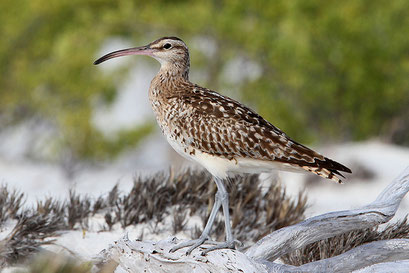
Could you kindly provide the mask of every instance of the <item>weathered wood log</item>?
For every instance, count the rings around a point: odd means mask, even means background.
[[[406,273],[408,272],[409,264],[409,260],[400,260],[402,261],[389,262],[376,264],[353,272],[356,273],[390,273],[391,271],[395,273]]]
[[[144,241],[133,241],[129,240],[127,235],[117,241],[106,250],[101,253],[106,263],[112,260],[118,263],[120,267],[124,269],[128,272],[168,272],[172,273],[179,272],[204,272],[220,273],[231,272],[268,272],[265,265],[248,258],[245,254],[238,251],[227,249],[209,252],[205,257],[201,255],[202,251],[196,248],[190,255],[186,256],[184,251],[178,251],[174,253],[170,253],[170,249],[180,241],[174,237],[156,242]]]
[[[291,267],[287,265],[282,265],[281,267],[277,267],[275,263],[264,262],[268,269],[268,272],[316,272],[351,272],[357,269],[372,265],[378,263],[383,263],[392,262],[400,260],[409,259],[409,239],[394,239],[390,240],[385,240],[368,243],[357,247],[338,256],[309,263],[296,267]]]
[[[273,260],[308,244],[340,234],[357,229],[362,229],[388,222],[393,217],[397,210],[402,199],[409,190],[409,166],[405,171],[386,187],[374,202],[359,209],[343,211],[332,212],[313,217],[294,225],[280,229],[264,237],[246,251],[246,255],[254,259],[265,259],[269,258]]]
[[[409,239],[397,239],[374,242],[359,246],[335,257],[305,264],[297,267],[274,262],[275,259],[311,243],[350,231],[372,227],[389,221],[395,214],[403,197],[409,190],[409,167],[389,185],[385,189],[374,202],[359,209],[344,211],[332,212],[310,218],[295,225],[280,229],[264,237],[245,252],[226,249],[210,252],[205,256],[201,256],[201,250],[197,249],[187,257],[183,249],[174,253],[168,251],[179,241],[175,238],[171,238],[157,242],[130,241],[126,236],[103,251],[98,259],[102,264],[112,260],[118,263],[120,267],[128,272],[284,272],[350,272],[354,270],[363,269],[358,272],[376,272],[370,270],[384,270],[389,266],[396,266],[397,271],[409,263]]]

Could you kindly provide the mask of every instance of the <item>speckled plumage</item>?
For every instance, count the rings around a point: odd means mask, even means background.
[[[158,123],[167,139],[175,150],[187,158],[198,161],[204,165],[197,157],[198,153],[228,160],[225,174],[206,168],[215,175],[225,178],[228,172],[254,172],[267,171],[274,169],[292,170],[303,169],[324,177],[340,182],[339,171],[351,172],[348,168],[294,141],[279,129],[264,119],[254,111],[240,103],[216,92],[192,83],[188,80],[189,62],[188,52],[183,66],[176,68],[170,67],[162,68],[152,81],[149,91],[150,100]],[[251,159],[252,163],[248,169],[240,163],[244,159]],[[255,166],[259,160],[259,167]]]
[[[228,196],[223,181],[230,173],[253,173],[268,172],[274,169],[295,170],[305,170],[335,181],[340,182],[339,171],[350,172],[348,168],[315,152],[308,148],[292,140],[283,132],[249,108],[234,100],[211,90],[199,86],[190,82],[189,77],[190,62],[188,48],[183,41],[175,37],[164,37],[145,46],[121,50],[110,53],[95,61],[95,65],[112,58],[133,54],[150,56],[158,60],[161,64],[160,70],[151,83],[149,90],[149,98],[158,123],[163,133],[172,147],[183,156],[197,162],[207,169],[213,176],[218,189],[213,207],[203,233],[198,239],[179,244],[170,251],[174,251],[189,246],[187,255],[207,240],[218,210],[222,207],[225,219],[226,241],[203,251],[204,253],[221,248],[234,248],[236,243],[233,236],[230,224]]]

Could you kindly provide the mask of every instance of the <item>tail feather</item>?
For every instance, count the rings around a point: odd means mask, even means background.
[[[324,178],[329,179],[341,184],[343,183],[341,179],[337,176],[340,176],[345,178],[343,175],[336,170],[332,170],[320,167],[304,166],[302,166],[303,169],[310,172],[320,176]]]
[[[322,162],[325,164],[325,167],[337,174],[343,176],[341,177],[345,177],[338,172],[340,171],[348,173],[351,173],[351,170],[347,167],[337,162],[326,157],[325,156],[325,161]]]
[[[291,165],[296,166],[305,170],[311,172],[324,178],[332,180],[338,183],[342,183],[340,177],[345,178],[340,172],[351,173],[351,170],[347,167],[337,162],[323,156],[323,160],[317,158],[312,162],[308,162],[300,160],[291,160],[293,161]]]
[[[302,168],[306,170],[327,179],[330,179],[338,183],[343,183],[340,177],[345,178],[345,176],[339,172],[353,173],[352,172],[352,171],[347,167],[337,162],[326,157],[325,156],[323,161],[319,160],[315,160],[316,166],[306,166]]]

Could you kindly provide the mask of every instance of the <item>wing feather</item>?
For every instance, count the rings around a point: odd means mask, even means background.
[[[189,109],[189,111],[182,111],[179,117],[175,122],[180,126],[186,127],[185,133],[187,138],[192,139],[192,145],[200,151],[229,159],[244,157],[253,159],[286,163],[300,167],[324,177],[335,180],[334,175],[342,175],[339,171],[351,173],[350,169],[343,165],[328,158],[293,140],[280,130],[251,109],[236,101],[211,90],[195,86],[191,94],[175,96],[169,99],[175,99],[179,105],[180,109]]]

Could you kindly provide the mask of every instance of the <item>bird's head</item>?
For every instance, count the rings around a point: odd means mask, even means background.
[[[187,47],[185,43],[180,39],[176,37],[163,37],[145,46],[137,47],[115,51],[105,55],[94,62],[95,65],[99,64],[107,60],[118,57],[122,56],[133,55],[145,55],[150,56],[156,59],[161,63],[161,67],[165,69],[169,69],[186,70],[181,72],[188,72],[190,63],[189,58],[189,52]]]

